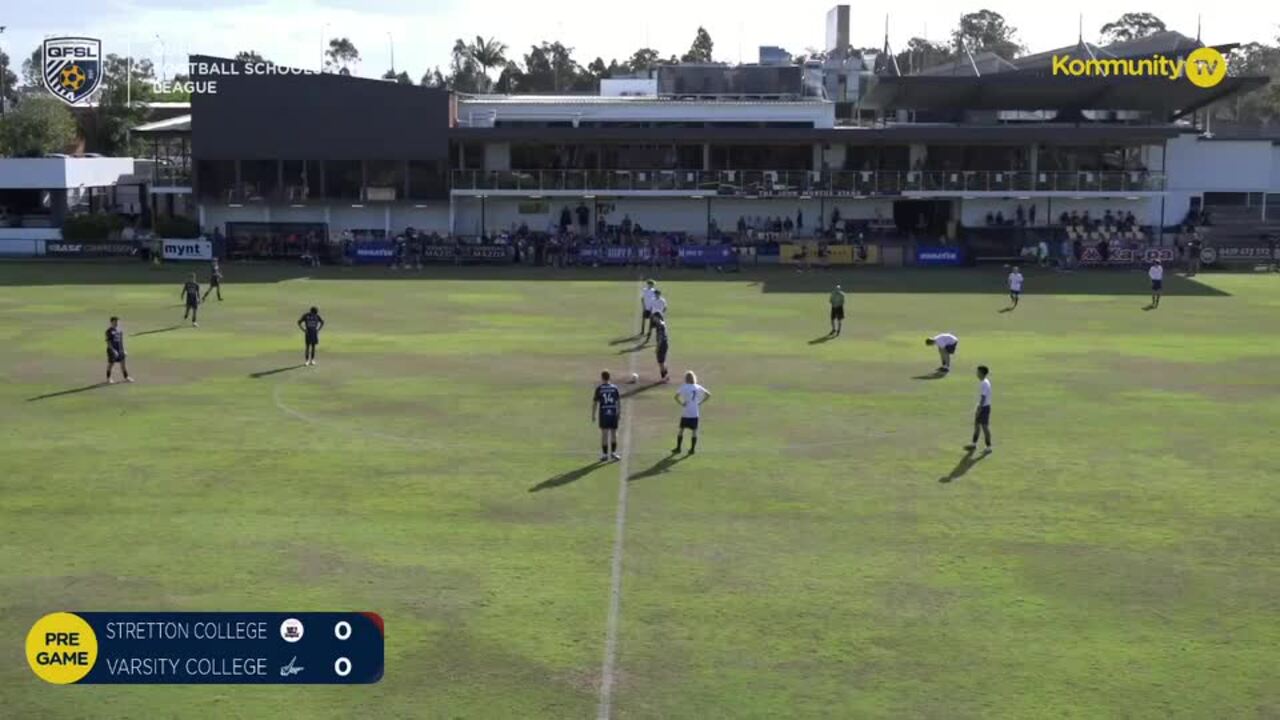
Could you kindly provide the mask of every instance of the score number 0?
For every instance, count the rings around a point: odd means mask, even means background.
[[[346,641],[352,636],[352,627],[346,620],[335,623],[334,632],[336,638],[341,641]],[[334,664],[334,671],[340,677],[346,677],[352,672],[352,665],[350,661],[347,657],[339,657]]]

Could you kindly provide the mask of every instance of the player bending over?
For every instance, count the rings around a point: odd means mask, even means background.
[[[1024,280],[1019,268],[1015,266],[1012,270],[1008,277],[1009,294],[1012,308],[1016,308],[1019,302]]]
[[[646,343],[648,335],[645,334],[651,331],[650,322],[652,314],[652,308],[651,303],[656,289],[654,280],[650,279],[645,281],[645,286],[642,290],[642,298],[641,296],[642,310],[641,326],[638,335],[646,335]]]
[[[621,411],[620,403],[621,395],[619,388],[611,382],[611,374],[607,370],[601,372],[601,383],[596,387],[593,397],[591,415],[593,421],[597,420],[601,433],[601,462],[620,459],[617,450],[617,434]]]
[[[831,328],[830,335],[835,336],[839,336],[841,332],[844,315],[844,309],[845,295],[842,290],[840,285],[836,285],[829,298],[830,304],[830,316]]]
[[[977,367],[977,376],[979,380],[979,400],[975,412],[973,433],[971,443],[964,448],[970,451],[976,450],[980,430],[984,437],[985,445],[985,453],[993,452],[992,442],[989,424],[991,410],[992,388],[989,378],[989,368],[983,364]]]
[[[122,369],[124,382],[133,382],[126,365],[126,354],[123,341],[123,331],[118,327],[119,320],[117,316],[112,316],[109,321],[109,326],[105,333],[107,356],[106,383],[113,384],[112,372],[114,365],[118,363]]]
[[[217,300],[221,302],[223,299],[221,295],[221,286],[222,274],[220,268],[218,259],[214,258],[212,261],[209,286],[203,294],[202,301],[207,299],[211,292],[216,291]]]
[[[660,290],[654,288],[650,302],[650,319],[649,330],[644,342],[647,344],[654,329],[655,321],[659,319],[665,320],[665,316],[667,312],[667,302]]]
[[[711,393],[705,388],[698,384],[694,371],[686,371],[685,376],[685,383],[680,387],[675,395],[675,401],[683,407],[677,437],[677,443],[671,454],[677,454],[681,452],[684,430],[688,428],[691,432],[691,444],[688,454],[693,455],[696,451],[700,413],[700,406],[711,398]]]
[[[940,373],[946,373],[950,371],[951,359],[957,350],[958,344],[958,339],[955,335],[948,333],[942,333],[931,338],[927,338],[924,343],[928,346],[936,346],[938,350],[941,360],[941,365],[936,371]]]
[[[198,283],[196,274],[192,273],[189,280],[184,284],[180,295],[185,298],[184,320],[190,318],[193,327],[198,327],[197,316],[198,309],[201,299],[200,287]]]
[[[312,306],[308,312],[299,318],[297,325],[305,334],[304,365],[311,366],[316,365],[315,355],[319,340],[319,333],[325,324],[324,319],[319,315],[317,307]]]
[[[1162,264],[1157,259],[1151,266],[1148,273],[1151,283],[1151,289],[1152,295],[1151,308],[1158,308],[1160,303],[1162,293],[1163,277],[1164,272]]]
[[[669,349],[669,338],[665,321],[660,314],[654,314],[651,319],[651,326],[657,329],[657,340],[656,357],[660,372],[661,382],[665,383],[668,382],[668,370],[666,365],[666,361]]]

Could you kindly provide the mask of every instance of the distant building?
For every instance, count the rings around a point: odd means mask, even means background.
[[[759,65],[789,65],[793,63],[793,58],[791,54],[783,48],[775,46],[759,46]]]

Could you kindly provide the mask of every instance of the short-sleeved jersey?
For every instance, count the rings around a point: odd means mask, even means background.
[[[709,394],[707,390],[699,384],[693,383],[685,383],[678,389],[677,393],[683,408],[682,413],[682,417],[689,418],[696,418],[700,417],[700,404]]]
[[[1023,282],[1023,275],[1017,271],[1008,276],[1009,289],[1012,291],[1018,292],[1022,290]]]
[[[989,378],[983,378],[979,384],[979,407],[987,407],[991,405],[992,395],[992,387]]]
[[[669,337],[666,324],[662,323],[657,325],[656,324],[657,342],[658,346],[666,346],[669,342]]]
[[[594,392],[593,401],[599,405],[599,411],[601,416],[616,416],[620,410],[621,392],[617,386],[609,382],[598,384]]]
[[[188,301],[199,298],[200,292],[200,287],[198,283],[193,281],[187,281],[183,287],[183,291],[186,296]]]
[[[123,351],[123,332],[117,327],[108,327],[105,333],[105,337],[108,348],[115,351]]]
[[[1158,281],[1163,279],[1163,267],[1160,265],[1152,265],[1149,270],[1149,276],[1151,280]]]
[[[941,333],[933,338],[936,345],[945,348],[953,346],[958,343],[957,337],[949,333]]]
[[[308,312],[299,318],[299,324],[308,332],[318,332],[324,324],[322,317],[317,313]]]
[[[650,310],[656,314],[661,314],[665,317],[668,307],[666,298],[655,294],[650,303]]]
[[[644,309],[652,311],[652,304],[656,288],[647,286],[642,291],[642,305]]]
[[[211,277],[216,280],[221,280],[223,276],[221,269],[219,264],[213,263],[211,267]]]
[[[844,306],[845,300],[845,294],[840,290],[833,290],[830,296],[830,305],[834,308],[840,308]]]

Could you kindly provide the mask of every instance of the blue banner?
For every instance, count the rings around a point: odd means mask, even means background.
[[[731,245],[685,245],[679,247],[679,257],[682,264],[689,266],[715,266],[736,265],[739,258]]]
[[[385,648],[383,620],[375,613],[347,612],[122,612],[54,612],[39,619],[29,631],[26,644],[28,663],[37,676],[53,684],[360,684],[377,682],[383,676]]]
[[[943,246],[916,246],[915,263],[919,265],[946,266],[954,266],[963,264],[964,257],[960,248]]]
[[[600,264],[626,264],[648,262],[652,256],[651,249],[647,247],[586,245],[579,248],[579,261]]]
[[[355,264],[381,264],[388,265],[392,263],[395,258],[395,246],[393,242],[365,241],[366,242],[352,243],[348,254]]]

